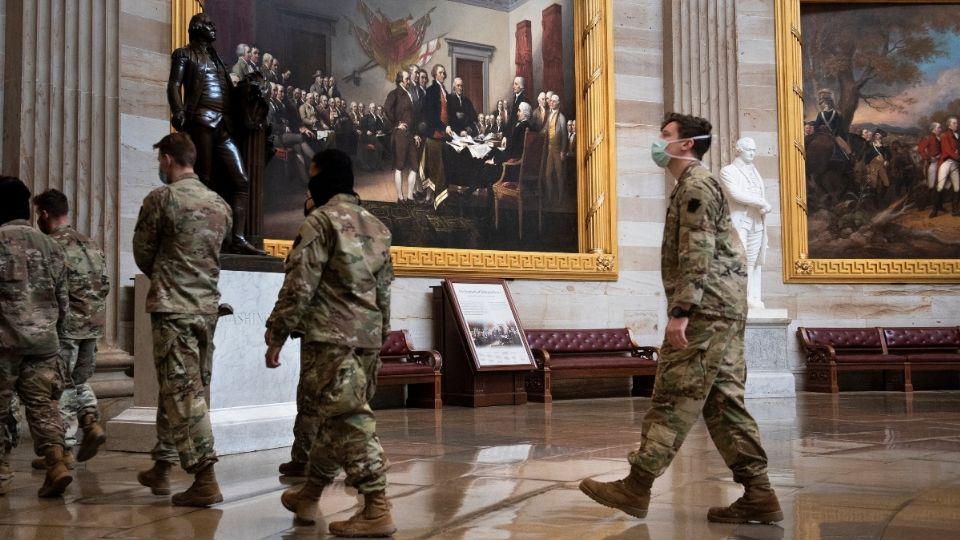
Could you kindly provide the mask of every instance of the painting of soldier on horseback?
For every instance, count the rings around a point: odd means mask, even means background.
[[[931,259],[960,258],[960,134],[957,123],[960,106],[960,10],[951,5],[847,4],[801,4],[804,97],[804,148],[809,255],[813,258],[898,259]]]

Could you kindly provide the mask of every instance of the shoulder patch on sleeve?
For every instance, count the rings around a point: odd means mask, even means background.
[[[687,211],[693,213],[697,211],[701,207],[701,203],[699,199],[693,198],[688,201]]]

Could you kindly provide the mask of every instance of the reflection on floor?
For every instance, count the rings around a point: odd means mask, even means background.
[[[476,409],[449,407],[440,412],[425,410],[380,410],[379,431],[392,463],[389,492],[399,530],[396,538],[484,539],[713,539],[737,538],[862,539],[958,538],[960,527],[960,392],[919,392],[910,400],[900,393],[847,393],[838,397],[803,393],[795,400],[749,400],[748,406],[758,418],[771,462],[770,474],[787,516],[780,526],[709,524],[704,517],[709,506],[729,503],[741,494],[699,422],[672,466],[655,484],[650,514],[642,521],[592,503],[575,488],[581,478],[617,479],[627,472],[625,456],[639,441],[639,421],[650,402],[645,398],[560,401],[548,408],[538,405]],[[321,506],[325,520],[312,527],[297,527],[278,501],[284,485],[276,476],[276,466],[289,455],[286,449],[224,457],[217,468],[226,500],[221,506],[203,510],[171,507],[165,497],[155,497],[136,483],[135,472],[148,466],[146,455],[107,453],[78,468],[65,500],[41,501],[35,496],[42,474],[30,471],[31,450],[21,447],[14,452],[15,490],[0,499],[0,539],[169,538],[326,538],[326,522],[351,515],[357,503],[356,494],[339,483],[324,493]],[[174,490],[186,488],[190,479],[180,471],[174,477]]]

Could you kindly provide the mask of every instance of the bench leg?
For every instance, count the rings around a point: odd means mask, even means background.
[[[418,408],[429,408],[438,409],[442,408],[441,390],[440,383],[440,376],[436,375],[434,383],[408,384],[407,389],[408,394],[406,404],[407,407]]]
[[[638,376],[633,376],[632,379],[633,383],[631,392],[631,396],[652,397],[655,380],[655,376],[646,376],[640,375]]]
[[[806,383],[805,387],[806,391],[815,392],[825,392],[838,393],[837,376],[835,366],[826,366],[822,364],[816,365],[808,365],[806,371]]]
[[[913,392],[912,377],[912,372],[910,364],[905,364],[904,369],[904,392],[909,393]]]
[[[549,371],[537,369],[527,374],[525,380],[525,387],[528,401],[542,403],[552,403],[551,384],[551,375]]]

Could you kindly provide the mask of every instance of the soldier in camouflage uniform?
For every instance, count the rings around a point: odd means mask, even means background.
[[[33,198],[39,229],[52,238],[63,249],[70,305],[68,314],[59,338],[61,367],[64,378],[64,390],[60,400],[60,412],[66,432],[65,439],[66,444],[65,461],[69,469],[73,464],[73,454],[69,451],[77,442],[78,425],[83,430],[83,440],[75,460],[83,462],[93,457],[107,438],[100,424],[96,396],[87,381],[95,372],[96,347],[97,339],[102,336],[105,319],[106,298],[109,291],[109,281],[104,253],[92,240],[69,225],[67,197],[59,190],[51,189]],[[43,459],[33,461],[33,468],[44,469]]]
[[[629,454],[630,474],[622,480],[605,483],[586,478],[579,488],[596,502],[641,518],[646,517],[652,483],[669,465],[702,410],[711,438],[738,482],[745,486],[745,495],[728,507],[708,509],[708,520],[731,523],[782,521],[783,515],[767,476],[767,456],[762,446],[757,425],[744,406],[745,367],[743,340],[747,310],[747,271],[744,249],[729,217],[729,208],[719,182],[699,161],[710,146],[711,123],[703,119],[674,113],[667,116],[661,128],[661,139],[653,144],[652,159],[678,179],[668,205],[661,251],[661,272],[669,310],[669,319],[657,371],[651,407],[643,419],[641,448]]]
[[[165,185],[152,191],[144,200],[135,229],[133,247],[136,264],[152,281],[145,306],[151,315],[154,355],[159,385],[157,420],[158,441],[152,452],[154,467],[138,474],[138,481],[157,495],[170,494],[169,470],[178,459],[183,469],[196,476],[189,490],[172,496],[172,504],[180,506],[207,506],[223,501],[214,472],[214,464],[217,460],[205,393],[209,379],[204,367],[212,356],[214,326],[216,322],[219,298],[220,248],[232,225],[230,209],[223,199],[203,185],[193,170],[197,151],[187,134],[175,133],[165,137],[157,144],[160,178]]]
[[[284,491],[281,502],[302,521],[314,521],[322,489],[333,481],[341,468],[346,471],[346,484],[354,487],[365,497],[364,507],[348,520],[329,524],[330,533],[341,536],[388,536],[396,531],[386,496],[386,460],[376,432],[375,418],[368,401],[374,394],[380,364],[379,351],[389,330],[390,308],[390,286],[393,276],[389,251],[392,236],[384,224],[362,207],[353,189],[352,163],[347,155],[336,149],[318,153],[311,164],[310,197],[316,206],[307,216],[285,263],[286,278],[268,322],[265,340],[268,347],[265,360],[268,368],[278,368],[280,351],[288,336],[301,338],[301,367],[298,407],[307,424],[317,426],[309,458],[307,483]]]
[[[58,400],[64,387],[58,360],[58,336],[66,319],[68,308],[67,280],[62,249],[51,239],[30,225],[30,191],[18,178],[0,176],[0,439],[0,494],[6,493],[13,475],[8,457],[16,436],[10,432],[13,395],[18,394],[24,405],[36,455],[44,456],[47,472],[38,494],[41,498],[60,496],[73,479],[63,462],[64,432],[58,409]]]

